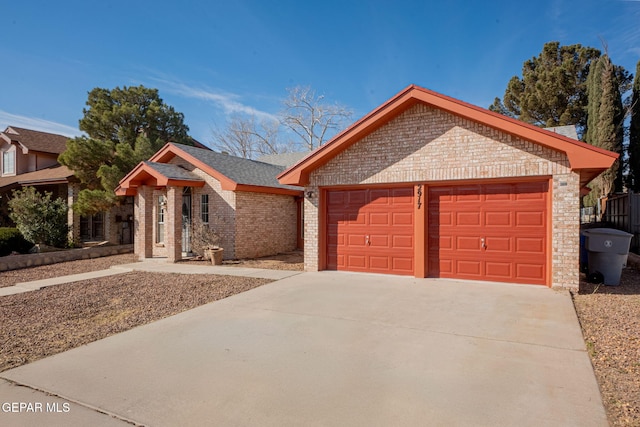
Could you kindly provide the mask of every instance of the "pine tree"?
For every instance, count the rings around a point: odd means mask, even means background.
[[[88,95],[87,108],[83,109],[84,116],[80,121],[80,129],[87,133],[88,137],[77,137],[68,141],[66,150],[58,158],[60,163],[69,167],[85,187],[79,194],[78,201],[73,208],[82,215],[90,215],[107,210],[117,202],[114,190],[120,181],[139,161],[147,159],[168,141],[192,144],[183,115],[164,103],[157,90],[138,86],[112,89],[94,88]]]
[[[628,161],[629,173],[627,180],[627,185],[629,189],[635,192],[640,192],[640,61],[638,61],[636,68],[636,73],[633,85],[630,110],[631,114],[629,130],[629,144],[628,149],[629,157]]]
[[[611,168],[604,172],[590,185],[592,193],[584,204],[594,204],[596,199],[607,195],[615,191],[623,191],[622,167],[624,127],[624,112],[620,87],[620,72],[612,62],[606,53],[592,66],[590,74],[587,80],[588,84],[588,95],[589,103],[587,108],[588,114],[585,136],[586,142],[601,148],[619,153],[620,157]]]
[[[576,125],[580,136],[586,127],[587,113],[587,78],[592,62],[601,56],[600,50],[579,45],[561,46],[559,42],[550,42],[545,44],[541,53],[523,64],[522,77],[514,76],[509,82],[502,101],[498,97],[488,109],[540,126]]]

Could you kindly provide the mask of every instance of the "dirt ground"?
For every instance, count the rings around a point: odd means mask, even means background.
[[[586,345],[589,352],[611,426],[640,426],[640,272],[627,267],[623,272],[621,284],[616,286],[592,285],[582,278],[580,292],[573,294],[574,305],[582,328]]]
[[[70,261],[49,265],[38,266],[30,268],[0,272],[0,288],[14,285],[17,283],[75,274],[107,269],[115,265],[132,263],[137,261],[136,257],[132,254],[117,255],[83,260]]]
[[[292,252],[254,259],[248,259],[228,261],[223,262],[224,266],[234,267],[263,268],[277,270],[285,270],[302,271],[304,270],[303,259],[303,253],[300,251],[294,251]],[[201,258],[195,258],[180,262],[190,263],[200,265],[206,265],[210,264],[210,260],[205,260]]]

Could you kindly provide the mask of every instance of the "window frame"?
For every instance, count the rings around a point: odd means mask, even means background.
[[[157,244],[163,244],[165,240],[165,223],[166,209],[165,211],[167,200],[164,195],[160,195],[157,199],[157,204],[156,227],[156,240],[155,238]]]
[[[2,175],[16,175],[16,154],[15,150],[8,150],[2,152]],[[11,167],[9,171],[7,169],[7,164]]]
[[[210,219],[209,212],[209,194],[201,194],[200,203],[200,217],[203,224],[209,224]]]

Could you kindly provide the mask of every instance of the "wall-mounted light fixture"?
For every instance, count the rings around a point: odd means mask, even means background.
[[[307,190],[306,195],[308,199],[312,199],[314,195],[314,192],[312,191],[308,191]]]

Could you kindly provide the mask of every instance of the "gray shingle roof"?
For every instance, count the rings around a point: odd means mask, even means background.
[[[276,178],[286,167],[242,158],[185,145],[173,143],[172,144],[185,152],[198,159],[213,169],[224,175],[239,184],[251,185],[295,190],[300,191],[301,187],[280,184]]]
[[[257,161],[276,165],[288,167],[293,165],[310,153],[308,150],[307,152],[303,152],[287,153],[278,154],[264,155],[258,158]]]
[[[183,180],[200,181],[204,180],[195,174],[189,171],[184,169],[177,165],[145,161],[144,163],[153,169],[169,179]]]
[[[10,126],[2,133],[4,135],[13,141],[17,141],[28,149],[41,152],[59,154],[65,151],[68,137],[56,134],[20,128],[14,126]]]

